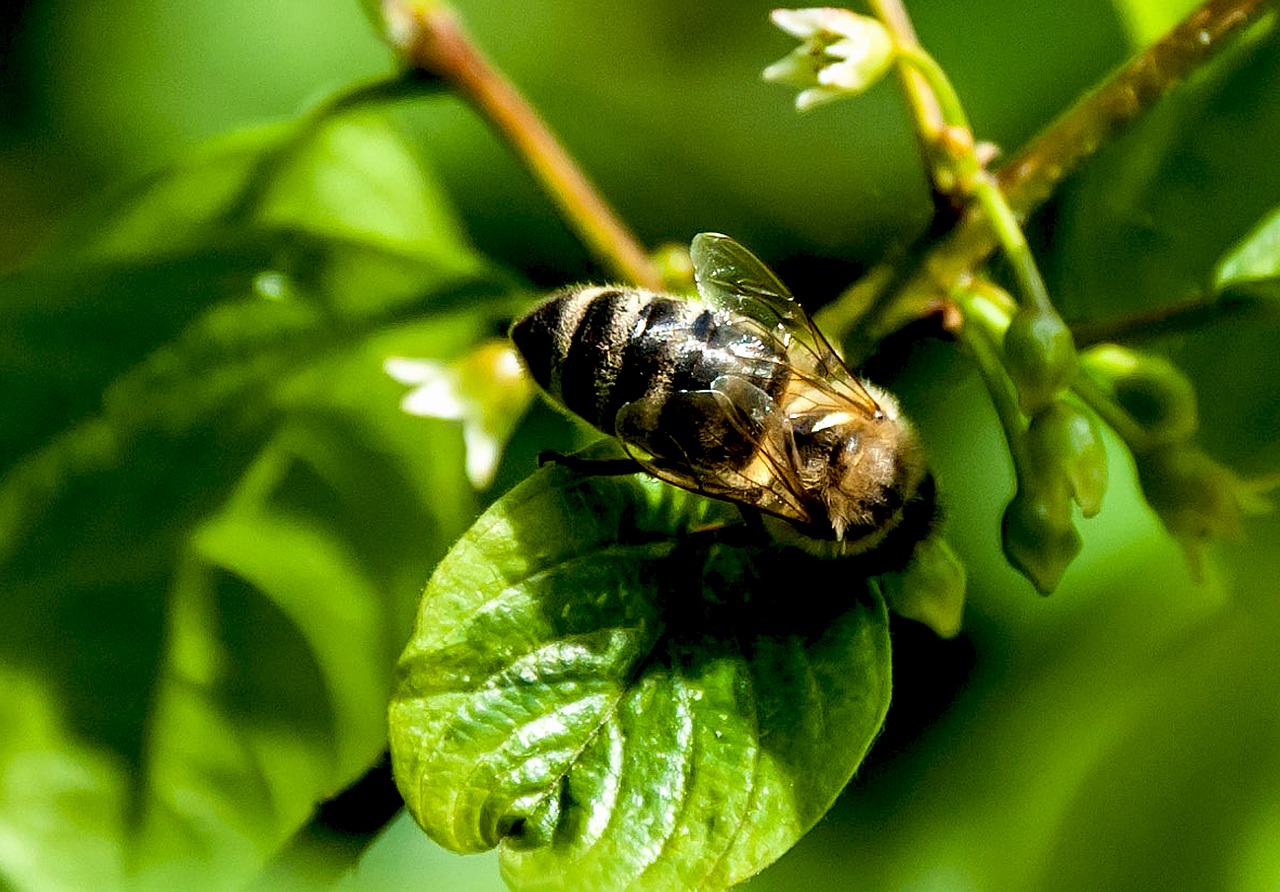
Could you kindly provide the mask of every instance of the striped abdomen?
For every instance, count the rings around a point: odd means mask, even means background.
[[[662,397],[678,391],[705,391],[721,374],[743,377],[772,397],[780,396],[789,378],[785,357],[773,346],[725,315],[699,303],[637,289],[592,286],[572,288],[556,294],[513,325],[511,336],[536,382],[554,399],[602,431],[613,435],[615,418],[622,406],[646,397]]]

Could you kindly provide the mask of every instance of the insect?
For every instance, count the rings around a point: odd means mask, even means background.
[[[775,535],[822,554],[858,554],[881,548],[889,539],[899,539],[906,552],[926,533],[935,513],[932,478],[927,474],[916,435],[889,394],[856,379],[784,285],[754,254],[727,235],[702,233],[690,245],[699,300],[620,286],[573,286],[556,293],[515,323],[510,334],[536,382],[552,399],[605,433],[614,435],[641,469],[670,484],[761,511]]]

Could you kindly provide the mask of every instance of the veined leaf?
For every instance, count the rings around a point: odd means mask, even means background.
[[[713,522],[726,509],[644,478],[583,478],[561,467],[540,471],[487,511],[440,564],[427,587],[390,713],[394,772],[412,813],[435,840],[463,853],[501,846],[504,876],[517,889],[718,889],[739,883],[779,857],[823,815],[852,775],[881,725],[889,700],[889,650],[885,606],[861,579],[851,579],[847,592],[815,591],[807,604],[796,582],[828,575],[792,548],[760,553],[713,544],[688,530]]]

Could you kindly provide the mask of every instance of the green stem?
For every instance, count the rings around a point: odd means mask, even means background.
[[[897,58],[919,73],[933,93],[945,124],[971,131],[969,122],[958,94],[941,66],[932,56],[916,44],[897,46],[895,51]]]
[[[1043,279],[1018,221],[1000,189],[994,177],[984,170],[979,170],[972,184],[972,193],[983,210],[1006,256],[1011,264],[1014,275],[1026,303],[1042,312],[1056,314]]]
[[[1107,80],[1069,108],[1034,139],[1014,155],[995,174],[1006,203],[1017,214],[1025,216],[1051,195],[1056,187],[1094,153],[1112,141],[1179,82],[1233,43],[1230,39],[1251,27],[1276,8],[1276,0],[1207,0],[1151,47],[1136,55]],[[915,318],[949,296],[1000,245],[987,214],[974,207],[950,233],[922,250],[905,252],[892,263],[893,274],[877,274],[884,285],[870,293],[859,291],[860,306],[867,307],[850,336],[863,343],[878,340],[894,329],[891,320]],[[936,136],[942,121],[935,102],[930,116],[931,93],[918,71],[903,65],[903,82],[919,133]],[[872,10],[889,28],[899,46],[918,44],[899,0],[867,0]]]
[[[1131,418],[1099,384],[1082,371],[1072,384],[1071,390],[1092,410],[1125,441],[1131,452],[1136,455],[1150,450],[1152,442],[1145,429]]]
[[[451,9],[442,3],[405,3],[388,3],[398,22],[391,37],[407,61],[416,68],[441,75],[464,97],[514,150],[598,262],[611,273],[631,283],[655,289],[662,288],[662,278],[643,246],[605,201],[541,118],[515,87],[476,47]]]
[[[1001,191],[996,179],[984,169],[974,150],[972,130],[961,100],[945,71],[933,57],[916,43],[912,32],[912,40],[896,48],[897,58],[917,73],[932,93],[945,126],[960,129],[963,135],[958,142],[958,154],[942,156],[942,162],[949,162],[953,178],[982,208],[998,241],[1009,260],[1025,302],[1043,312],[1055,313],[1043,280],[1016,216]]]
[[[1082,347],[1109,341],[1131,342],[1196,330],[1227,322],[1273,324],[1280,320],[1280,307],[1275,300],[1266,296],[1229,289],[1223,293],[1197,297],[1180,303],[1160,307],[1117,318],[1109,318],[1073,323],[1072,329],[1077,345]]]
[[[920,141],[922,150],[926,157],[931,153],[938,133],[944,125],[942,112],[934,92],[930,90],[923,74],[913,67],[903,63],[898,69],[902,86],[916,122],[915,130]],[[900,0],[868,0],[868,5],[875,17],[881,21],[890,32],[901,61],[904,51],[921,48],[909,16]]]
[[[1005,370],[998,346],[1000,334],[1008,323],[1008,315],[982,296],[966,291],[960,291],[954,296],[964,315],[964,323],[956,334],[973,357],[990,395],[1002,427],[1018,480],[1023,482],[1031,465],[1024,438],[1027,422],[1019,407],[1016,392]]]

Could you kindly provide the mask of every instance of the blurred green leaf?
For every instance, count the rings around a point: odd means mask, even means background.
[[[38,677],[0,666],[0,805],[0,885],[7,889],[76,890],[87,888],[107,889],[118,885],[123,872],[126,774],[104,754],[84,746],[69,734],[60,700]]]
[[[1280,210],[1273,210],[1221,259],[1214,273],[1214,284],[1217,290],[1275,299],[1280,298]]]
[[[401,660],[401,682],[391,708],[392,750],[398,784],[418,822],[442,845],[463,853],[501,846],[504,876],[514,888],[719,889],[741,882],[780,856],[823,815],[853,773],[880,727],[889,698],[887,621],[882,601],[852,579],[849,593],[824,591],[809,605],[780,594],[813,569],[812,560],[793,552],[758,554],[671,537],[723,507],[643,478],[583,478],[560,467],[543,470],[489,509],[437,567],[423,600],[414,637]]]
[[[248,877],[320,799],[358,774],[382,749],[391,666],[408,633],[420,581],[475,512],[457,426],[407,417],[397,407],[403,390],[381,371],[387,355],[452,357],[489,333],[522,297],[468,246],[442,197],[393,129],[368,113],[227,140],[134,190],[37,267],[0,284],[0,313],[7,317],[0,353],[5,388],[0,495],[0,653],[25,685],[40,684],[53,732],[0,747],[0,773],[20,792],[38,789],[24,752],[43,745],[46,763],[85,779],[35,805],[11,794],[0,803],[0,872],[27,887],[220,887]],[[78,813],[106,816],[94,848],[80,850],[73,834],[50,834],[46,822],[78,826]]]
[[[1125,24],[1133,47],[1137,49],[1152,43],[1195,7],[1197,0],[1113,0],[1113,5],[1119,17]]]
[[[1274,855],[1276,804],[1280,788],[1280,725],[1274,681],[1279,666],[1272,635],[1238,611],[1225,611],[1164,655],[1145,701],[1092,765],[1063,814],[1062,830],[1050,848],[1044,889],[1109,888],[1263,888],[1276,882]],[[1106,811],[1095,808],[1102,797],[1108,804]],[[1128,857],[1098,855],[1123,851]]]
[[[1056,220],[1052,261],[1055,299],[1074,316],[1112,318],[1140,310],[1176,304],[1201,293],[1223,254],[1274,207],[1280,191],[1280,168],[1272,162],[1280,148],[1280,112],[1270,87],[1280,78],[1280,58],[1273,18],[1212,62],[1150,112],[1131,132],[1103,150],[1066,195]]]

